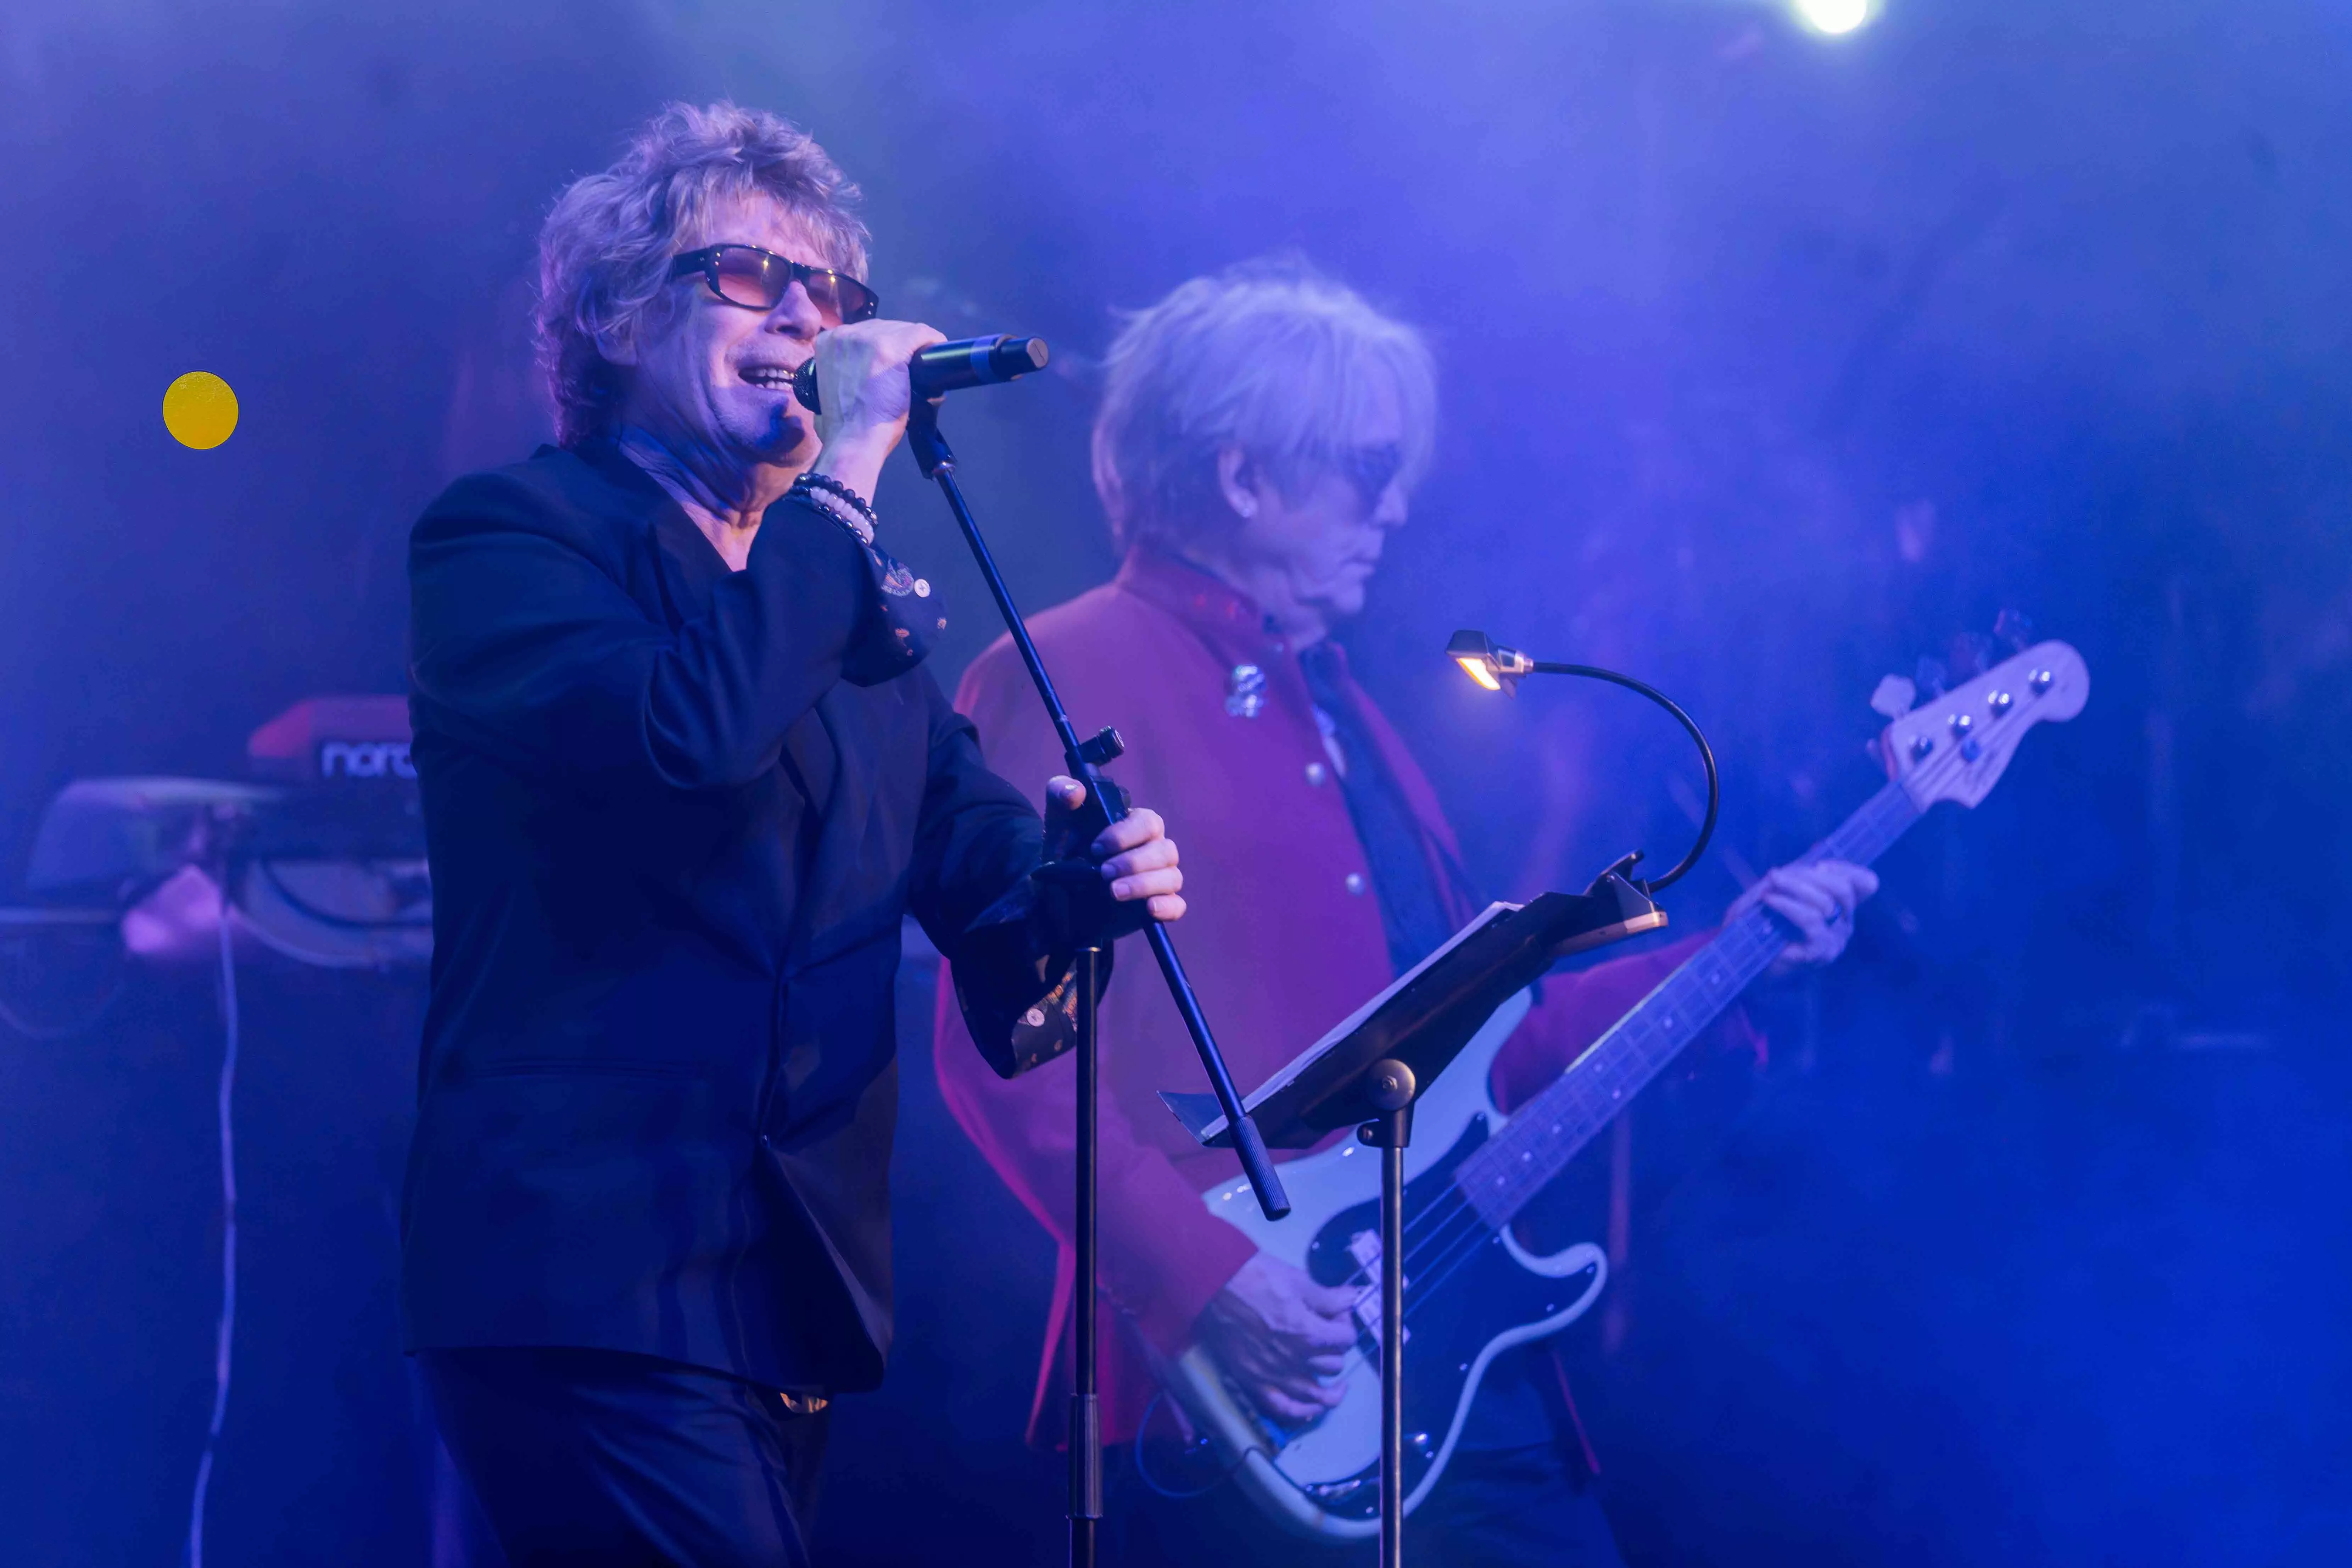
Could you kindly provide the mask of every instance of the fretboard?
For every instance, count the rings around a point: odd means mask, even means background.
[[[1783,927],[1759,909],[1734,920],[1608,1031],[1559,1079],[1513,1113],[1500,1133],[1457,1166],[1454,1183],[1489,1226],[1498,1228],[1507,1222],[1618,1114],[1620,1110],[1772,963],[1789,941]],[[1903,787],[1892,782],[1802,859],[1832,858],[1868,864],[1890,847],[1921,814]]]

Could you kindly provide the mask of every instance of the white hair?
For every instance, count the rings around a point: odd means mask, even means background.
[[[830,254],[792,258],[866,276],[867,230],[852,210],[860,192],[808,134],[777,115],[721,101],[704,108],[671,103],[633,136],[612,168],[576,180],[557,197],[540,235],[540,286],[535,318],[539,365],[556,416],[559,438],[567,447],[607,432],[624,384],[622,370],[606,357],[605,346],[624,344],[658,322],[668,304],[670,261],[702,237],[715,211],[733,202],[768,196],[809,227]]]
[[[1107,355],[1104,399],[1093,432],[1092,475],[1121,546],[1146,536],[1175,537],[1214,525],[1231,514],[1216,503],[1218,451],[1237,447],[1264,467],[1286,494],[1297,495],[1350,447],[1372,398],[1392,394],[1402,420],[1400,479],[1409,488],[1425,472],[1435,437],[1434,371],[1429,350],[1416,329],[1376,311],[1360,294],[1293,256],[1247,262],[1180,286],[1157,304],[1129,315]]]

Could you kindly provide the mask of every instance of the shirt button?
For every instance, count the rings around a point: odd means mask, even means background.
[[[1328,768],[1322,762],[1310,762],[1306,764],[1305,774],[1307,783],[1311,785],[1319,787],[1325,783],[1328,775]]]
[[[1361,895],[1365,890],[1366,884],[1364,877],[1360,873],[1349,872],[1344,879],[1344,887],[1349,895]]]

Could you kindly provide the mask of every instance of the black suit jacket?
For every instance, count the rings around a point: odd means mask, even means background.
[[[1073,1021],[1067,955],[1044,952],[1026,905],[1042,826],[1025,795],[983,768],[972,731],[908,653],[903,608],[938,613],[828,516],[793,499],[770,509],[743,572],[732,574],[667,495],[612,447],[586,447],[459,479],[426,510],[411,541],[414,744],[434,879],[436,943],[404,1212],[404,1321],[407,1346],[574,1345],[637,1352],[722,1369],[776,1388],[856,1389],[878,1381],[891,1331],[887,1173],[897,1101],[892,985],[908,912],[948,957],[982,1050],[1006,1073],[1060,1050]]]

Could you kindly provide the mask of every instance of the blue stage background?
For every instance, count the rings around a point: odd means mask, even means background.
[[[1986,806],[1931,822],[1895,853],[1849,962],[1813,992],[1767,998],[1775,1063],[1744,1113],[1655,1190],[1623,1279],[1624,1337],[1572,1336],[1613,1516],[1633,1563],[2329,1564],[2352,1550],[2344,1212],[2352,846],[2340,806],[2352,721],[2352,17],[2318,5],[1898,0],[1851,37],[1811,35],[1774,5],[1690,0],[1163,6],[679,4],[21,4],[0,25],[0,881],[16,879],[42,805],[71,778],[152,772],[239,777],[247,733],[303,695],[402,689],[404,529],[442,484],[546,438],[523,331],[534,231],[551,196],[665,100],[733,96],[801,119],[865,184],[886,305],[946,330],[1042,332],[1057,374],[952,406],[968,485],[1032,607],[1102,581],[1115,563],[1085,476],[1093,365],[1120,309],[1238,258],[1294,247],[1431,331],[1445,389],[1440,458],[1349,642],[1370,685],[1437,775],[1478,870],[1500,895],[1581,879],[1626,848],[1678,844],[1693,783],[1675,732],[1605,689],[1482,701],[1436,654],[1456,626],[1643,673],[1698,714],[1726,763],[1724,847],[1675,900],[1682,923],[1711,920],[1749,866],[1794,854],[1865,796],[1872,685],[2018,609],[2090,660],[2090,710],[2032,740]],[[194,978],[137,980],[98,1031],[63,1041],[0,1035],[0,1509],[11,1563],[159,1563],[176,1557],[208,1401],[215,1256],[212,996]],[[271,973],[251,981],[241,1360],[211,1518],[221,1563],[414,1563],[425,1552],[409,1384],[391,1345],[390,1251],[419,980]],[[927,1073],[928,973],[910,969],[902,1352],[887,1390],[844,1405],[821,1535],[827,1562],[1042,1561],[1059,1549],[1057,1461],[1019,1450],[1051,1249],[946,1121]],[[879,498],[896,548],[946,592],[950,678],[993,630],[937,501],[901,467]],[[173,446],[157,416],[163,386],[199,368],[236,388],[243,423],[217,451]],[[1671,1110],[1643,1109],[1640,1148],[1675,1139]]]

